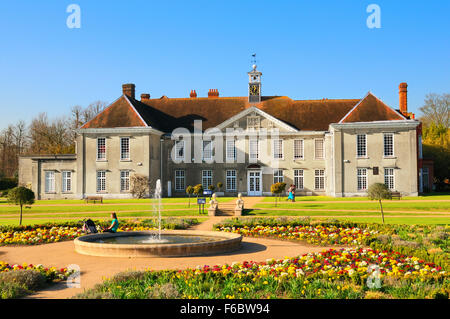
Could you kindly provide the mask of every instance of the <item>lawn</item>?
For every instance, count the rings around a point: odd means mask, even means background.
[[[154,199],[150,199],[104,199],[103,202],[105,204],[140,204],[144,205],[146,204],[150,205],[157,201]],[[65,200],[36,200],[34,205],[84,205],[86,204],[84,200],[73,200],[69,199]],[[187,205],[189,201],[189,197],[180,197],[178,198],[162,198],[161,201],[163,204],[168,203],[178,203]],[[232,201],[236,197],[218,197],[215,199],[221,202],[225,202]],[[0,198],[0,205],[8,205],[6,198]],[[190,199],[191,205],[196,203],[197,198],[193,196]],[[100,204],[93,204],[90,201],[89,205],[102,205]],[[206,197],[208,202],[210,197]]]
[[[371,200],[367,197],[342,197],[320,196],[297,196],[295,201],[366,201]],[[433,193],[429,195],[414,196],[402,197],[401,201],[402,200],[450,200],[450,194],[446,193]],[[265,197],[262,202],[274,202],[276,197]],[[284,200],[288,197],[282,197],[282,200]]]
[[[388,224],[411,225],[450,225],[450,217],[443,218],[439,217],[412,217],[414,216],[408,217],[388,217],[387,219],[385,215],[385,223]],[[334,219],[346,222],[369,223],[382,223],[381,216],[373,217],[356,217],[346,218],[338,217],[332,219]],[[315,216],[313,219],[317,219]]]
[[[342,203],[337,202],[335,203],[303,203],[301,200],[294,203],[287,203],[282,201],[276,205],[269,203],[264,203],[256,204],[253,208],[267,208],[300,209],[320,209],[346,210],[344,211],[353,210],[379,210],[379,203],[375,201],[371,202],[360,202],[350,203],[346,202]],[[399,201],[386,201],[382,202],[384,211],[427,211],[446,212],[450,212],[450,201],[446,202],[430,201],[417,202]]]
[[[78,295],[77,298],[137,299],[142,298],[165,298],[246,299],[286,298],[305,299],[378,299],[393,298],[408,299],[441,298],[448,299],[450,289],[448,257],[448,228],[440,226],[418,226],[339,223],[312,223],[306,219],[260,218],[233,218],[214,226],[218,230],[239,233],[245,236],[274,238],[286,240],[305,241],[312,245],[320,244],[355,246],[343,249],[331,249],[317,253],[311,253],[279,260],[268,259],[264,262],[246,261],[242,263],[215,265],[202,265],[195,268],[181,270],[145,271],[133,271],[121,273]]]

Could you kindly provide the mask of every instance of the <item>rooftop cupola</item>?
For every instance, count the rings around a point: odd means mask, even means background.
[[[248,71],[249,79],[249,103],[254,103],[254,104],[262,102],[261,101],[261,79],[262,73],[258,71],[257,70],[257,65],[253,63],[252,69],[249,73]]]

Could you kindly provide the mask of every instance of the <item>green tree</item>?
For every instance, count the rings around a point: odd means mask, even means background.
[[[214,185],[210,185],[209,184],[208,189],[214,192],[215,188],[215,186]]]
[[[194,187],[193,187],[189,185],[186,189],[186,194],[188,194],[189,200],[189,206],[187,207],[190,207],[190,198],[191,196],[194,192]]]
[[[385,223],[384,218],[384,214],[382,204],[382,200],[387,199],[392,199],[392,194],[391,192],[385,184],[379,183],[373,183],[368,189],[368,195],[369,199],[373,200],[377,200],[379,201],[380,209],[382,217],[383,224]]]
[[[194,186],[194,190],[193,193],[198,197],[203,194],[203,189],[204,191],[202,184],[198,184]]]
[[[434,163],[434,176],[438,189],[445,187],[445,181],[450,178],[450,129],[445,127],[442,125],[436,125],[434,122],[426,126],[424,124],[422,131],[423,157],[425,159],[432,159]]]
[[[12,204],[19,205],[20,205],[20,218],[19,225],[22,225],[23,205],[31,205],[33,204],[35,199],[35,195],[33,191],[25,187],[20,186],[14,188],[8,192],[8,202]]]
[[[286,183],[280,182],[276,183],[271,185],[271,192],[276,195],[276,199],[275,206],[277,206],[277,200],[280,195],[284,192],[286,187]]]
[[[219,191],[220,193],[222,186],[223,188],[223,183],[222,182],[218,182],[217,185]]]

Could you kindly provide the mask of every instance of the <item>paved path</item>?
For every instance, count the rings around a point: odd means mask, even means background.
[[[96,284],[100,283],[106,278],[111,277],[119,272],[129,270],[141,270],[150,269],[154,270],[190,268],[206,264],[211,265],[246,261],[244,260],[263,261],[269,258],[281,259],[287,256],[294,256],[312,252],[317,252],[326,249],[341,247],[318,247],[300,243],[261,238],[255,238],[245,237],[242,243],[242,249],[235,252],[212,256],[173,258],[120,258],[87,256],[79,254],[74,251],[73,241],[56,243],[34,246],[0,247],[0,260],[13,264],[31,263],[36,265],[41,263],[47,267],[66,267],[71,264],[79,265],[81,270],[81,288],[69,288],[63,283],[51,286],[49,289],[41,291],[28,298],[69,298],[82,291],[91,288]],[[209,218],[204,222],[191,228],[199,230],[212,230],[212,225],[230,217],[227,216],[213,217],[205,217]],[[251,208],[262,200],[262,197],[246,197],[244,201],[245,208]]]
[[[28,298],[48,298],[52,299],[69,298],[102,282],[104,278],[109,278],[120,272],[128,270],[143,270],[150,269],[154,270],[194,268],[198,265],[212,265],[236,262],[251,261],[264,261],[270,258],[282,259],[288,256],[296,256],[311,252],[317,252],[336,247],[320,247],[291,242],[260,238],[246,238],[242,241],[242,248],[238,251],[219,255],[194,257],[170,258],[120,258],[87,256],[76,253],[72,241],[33,246],[11,247],[0,247],[0,259],[11,264],[31,263],[35,265],[42,264],[48,267],[66,267],[71,264],[77,264],[81,270],[81,288],[69,288],[63,283],[51,286],[49,289],[41,291]]]
[[[54,285],[47,289],[30,296],[27,298],[69,298],[82,291],[91,288],[96,284],[100,283],[106,278],[112,277],[119,272],[129,270],[141,270],[150,269],[154,270],[190,268],[206,264],[210,265],[248,261],[264,261],[270,258],[282,259],[288,256],[295,256],[311,252],[316,252],[338,247],[320,247],[299,243],[262,238],[246,238],[242,241],[242,248],[238,251],[219,255],[209,256],[174,258],[120,258],[87,256],[79,254],[74,251],[73,241],[56,243],[34,246],[0,247],[0,259],[11,264],[22,264],[23,262],[35,264],[42,264],[48,267],[66,267],[71,264],[79,265],[81,270],[81,288],[69,288],[63,283]],[[218,217],[210,217],[204,222],[192,228],[199,230],[211,230],[213,224],[230,217],[221,215]],[[249,208],[259,202],[261,198],[244,198],[245,206]]]

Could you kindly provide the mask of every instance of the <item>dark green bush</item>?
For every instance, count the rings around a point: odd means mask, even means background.
[[[14,188],[15,187],[17,187],[18,183],[16,179],[14,178],[1,178],[0,181],[0,191],[2,191]]]
[[[28,290],[36,290],[45,286],[46,282],[46,277],[38,271],[34,270],[11,270],[13,271],[8,271],[0,273],[0,282],[5,283],[11,283],[16,284]]]
[[[0,299],[16,299],[28,294],[30,294],[28,290],[22,286],[16,283],[12,282],[4,282],[0,281]]]

